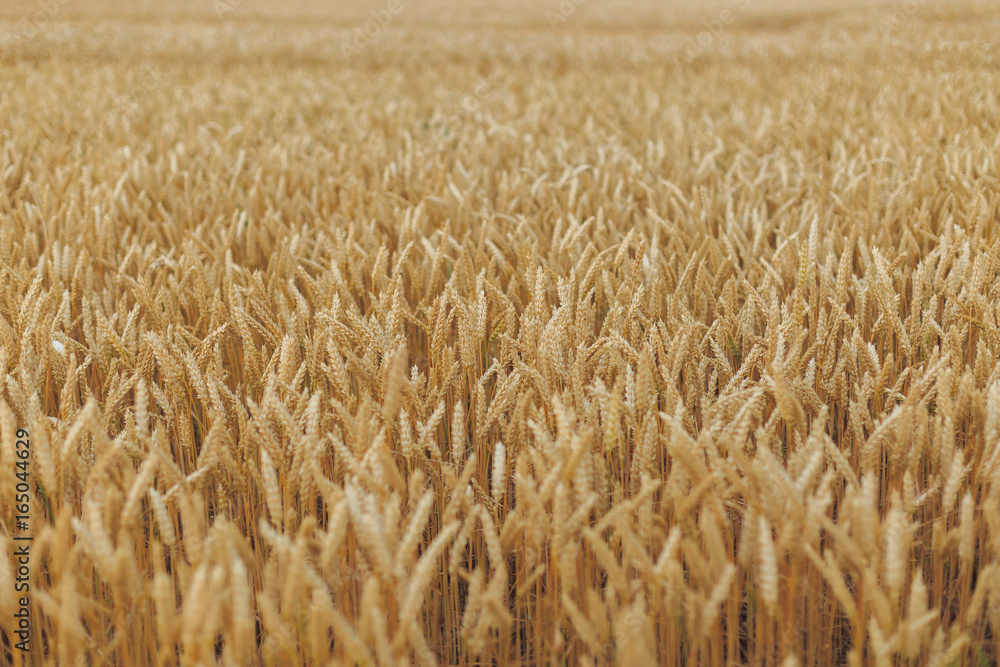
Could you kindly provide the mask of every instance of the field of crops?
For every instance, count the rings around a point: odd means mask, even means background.
[[[917,0],[838,11],[832,2],[804,10],[778,0],[716,0],[697,11],[648,1],[351,2],[334,11],[318,0],[177,0],[166,7],[113,0],[15,0],[0,10],[0,665],[537,665],[991,665],[1000,652],[1000,10]]]

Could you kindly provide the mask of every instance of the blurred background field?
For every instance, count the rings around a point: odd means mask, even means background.
[[[397,664],[874,664],[909,665],[996,664],[1000,604],[1000,179],[1000,12],[994,2],[722,0],[708,2],[459,0],[331,3],[314,0],[9,0],[0,5],[0,455],[0,518],[12,519],[9,431],[24,424],[33,436],[35,544],[32,656],[10,650],[12,598],[0,592],[0,664]],[[0,548],[0,586],[13,570]]]

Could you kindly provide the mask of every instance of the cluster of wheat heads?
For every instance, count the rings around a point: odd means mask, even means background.
[[[998,83],[986,26],[914,24],[897,29],[897,43],[792,29],[738,42],[743,50],[678,66],[652,50],[617,53],[595,36],[585,49],[527,35],[497,43],[474,33],[449,45],[412,35],[339,63],[336,41],[322,31],[232,33],[183,25],[63,33],[5,54],[0,201],[0,663],[84,665],[419,664],[970,664],[996,662],[1000,607],[1000,402]],[[14,433],[22,427],[32,438],[32,654],[12,650]],[[110,62],[93,54],[121,34],[154,44],[150,70],[139,57]]]

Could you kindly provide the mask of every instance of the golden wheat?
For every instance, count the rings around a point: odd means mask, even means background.
[[[705,23],[656,24],[642,2],[526,7],[495,31],[465,25],[440,2],[420,20],[407,4],[361,48],[349,49],[367,13],[326,21],[287,9],[176,4],[174,20],[113,13],[111,0],[89,0],[72,12],[60,2],[38,23],[18,23],[30,5],[0,15],[0,253],[0,664],[421,664],[908,665],[995,664],[1000,651],[1000,83],[994,54],[1000,18],[993,8],[968,6],[966,15],[935,2],[890,4],[855,15],[719,4]],[[31,534],[29,653],[18,649],[18,538]],[[18,527],[18,450],[19,428],[31,435],[29,527]]]

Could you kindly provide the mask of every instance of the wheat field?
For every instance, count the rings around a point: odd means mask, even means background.
[[[911,0],[894,4],[721,0],[695,8],[649,1],[319,3],[308,0],[177,0],[166,7],[113,0],[14,0],[0,14],[0,665],[75,665],[992,665],[1000,654],[1000,13],[995,6]]]

